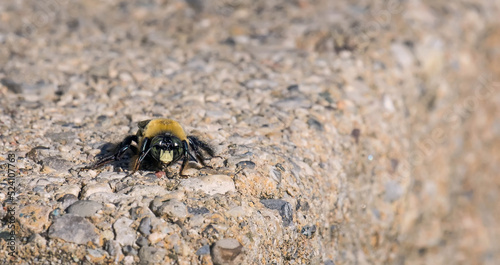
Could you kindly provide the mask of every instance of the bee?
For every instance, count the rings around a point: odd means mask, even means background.
[[[187,136],[181,125],[176,121],[169,119],[153,119],[139,122],[138,125],[139,128],[136,134],[127,136],[116,148],[112,153],[101,158],[87,169],[95,169],[115,161],[121,160],[125,153],[130,150],[133,154],[129,166],[134,173],[141,168],[152,170],[156,170],[163,171],[170,166],[182,159],[182,164],[179,173],[180,177],[187,177],[182,173],[191,158],[205,167],[213,168],[204,163],[206,154],[211,158],[215,156],[215,152],[210,145],[194,136]],[[191,152],[194,151],[194,157]],[[133,145],[134,141],[136,145]]]

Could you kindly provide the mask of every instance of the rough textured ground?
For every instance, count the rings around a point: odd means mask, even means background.
[[[499,201],[500,121],[500,33],[498,1],[254,1],[116,1],[14,0],[0,3],[0,151],[0,202],[0,258],[13,264],[89,264],[94,263],[143,264],[497,264],[500,259]],[[163,116],[180,121],[188,133],[196,135],[212,144],[220,156],[208,162],[214,169],[188,169],[189,179],[179,179],[176,164],[164,176],[143,170],[131,175],[126,160],[97,170],[78,171],[123,137],[136,132],[138,121]]]

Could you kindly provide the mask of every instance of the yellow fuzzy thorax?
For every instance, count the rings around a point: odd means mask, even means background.
[[[187,141],[187,137],[183,129],[180,124],[176,121],[169,119],[155,119],[139,122],[139,130],[138,135],[148,138],[153,138],[153,137],[163,133],[170,133],[174,136],[179,138],[182,141]]]

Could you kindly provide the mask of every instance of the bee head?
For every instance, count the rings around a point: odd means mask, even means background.
[[[184,150],[183,145],[180,139],[174,136],[170,135],[160,135],[154,137],[151,142],[151,156],[157,160],[163,163],[167,164],[178,159],[183,154]]]

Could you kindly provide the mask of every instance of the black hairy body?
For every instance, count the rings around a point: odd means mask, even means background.
[[[181,160],[182,164],[178,175],[183,176],[183,171],[190,159],[196,161],[205,167],[210,167],[204,161],[208,155],[209,159],[215,155],[213,148],[205,142],[194,136],[187,136],[180,124],[174,120],[166,119],[155,119],[138,122],[139,129],[136,134],[127,136],[115,149],[112,153],[96,161],[89,169],[95,169],[115,161],[121,160],[126,152],[131,152],[133,156],[130,161],[129,166],[132,171],[135,172],[140,169],[159,171],[165,171],[168,167]]]

